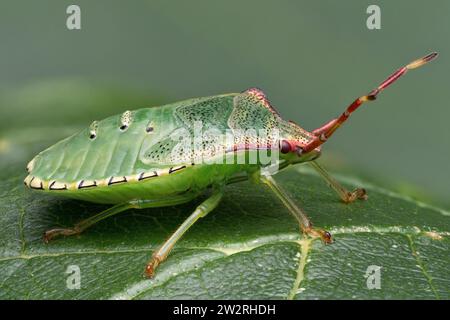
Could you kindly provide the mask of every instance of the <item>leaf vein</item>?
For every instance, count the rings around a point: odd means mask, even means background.
[[[406,235],[412,254],[417,263],[418,267],[420,268],[428,283],[436,298],[436,299],[440,299],[439,293],[437,291],[433,283],[432,278],[429,274],[426,268],[424,263],[418,254],[415,247],[413,239],[411,235]]]

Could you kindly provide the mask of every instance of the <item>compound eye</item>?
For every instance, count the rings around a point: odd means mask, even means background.
[[[285,154],[291,151],[291,146],[288,141],[284,140],[283,139],[280,143],[280,152],[284,154]]]

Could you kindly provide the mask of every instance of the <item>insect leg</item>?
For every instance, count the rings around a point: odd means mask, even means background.
[[[175,244],[192,225],[200,218],[205,216],[215,208],[216,208],[221,199],[223,195],[222,190],[216,190],[211,196],[198,206],[195,210],[181,225],[160,248],[156,251],[153,254],[145,269],[144,275],[150,278],[153,277],[155,270],[159,264],[165,260],[169,254]]]
[[[281,188],[271,176],[267,176],[261,175],[262,182],[266,184],[275,194],[279,198],[289,211],[297,220],[299,224],[302,231],[307,234],[314,237],[320,237],[324,243],[332,243],[332,238],[331,234],[327,231],[323,229],[313,227],[311,222],[304,211],[294,203],[294,202],[288,195],[285,190]]]
[[[59,236],[67,236],[79,234],[96,223],[101,221],[107,218],[129,209],[140,209],[154,207],[161,207],[175,205],[187,202],[193,199],[195,195],[193,194],[185,194],[167,199],[147,200],[136,200],[116,205],[101,212],[93,216],[81,221],[70,228],[57,228],[49,230],[44,233],[44,242],[48,243],[51,240]]]
[[[349,203],[353,202],[358,199],[367,200],[368,197],[365,189],[362,188],[358,188],[351,192],[349,191],[335,180],[326,170],[315,161],[310,161],[311,166],[320,174],[329,185],[333,189],[334,189],[344,203]]]

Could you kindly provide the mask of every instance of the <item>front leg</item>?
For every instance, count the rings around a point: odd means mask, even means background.
[[[315,161],[310,161],[311,166],[317,171],[320,175],[339,196],[344,203],[349,203],[353,202],[358,199],[363,200],[367,200],[368,196],[365,189],[361,188],[358,188],[351,192],[349,191],[335,180],[326,170]]]
[[[296,205],[294,201],[290,198],[284,189],[276,183],[276,182],[271,176],[267,175],[260,175],[260,180],[270,188],[286,207],[292,215],[296,218],[299,223],[301,229],[304,233],[313,237],[320,237],[324,243],[328,244],[333,242],[331,234],[327,231],[323,229],[318,228],[314,228],[310,220],[302,209]]]

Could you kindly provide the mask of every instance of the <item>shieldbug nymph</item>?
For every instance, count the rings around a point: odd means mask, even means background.
[[[344,203],[367,199],[366,191],[362,188],[349,192],[330,176],[315,160],[321,155],[321,147],[348,118],[357,109],[365,102],[375,100],[379,93],[394,82],[409,70],[417,68],[434,59],[438,53],[431,53],[426,56],[398,69],[375,89],[353,101],[340,116],[309,132],[292,122],[283,120],[260,89],[253,88],[242,92],[192,99],[158,107],[139,109],[93,122],[88,128],[61,141],[38,154],[27,166],[29,174],[23,181],[28,188],[81,200],[115,205],[110,208],[76,224],[70,228],[49,230],[43,235],[46,242],[58,236],[77,235],[101,220],[131,208],[145,208],[171,206],[188,202],[204,194],[209,195],[151,257],[145,269],[145,275],[152,277],[158,265],[165,260],[176,243],[192,225],[217,207],[222,197],[224,185],[246,180],[259,181],[268,186],[299,222],[305,236],[320,237],[324,243],[332,243],[332,236],[328,231],[313,226],[304,212],[273,179],[269,169],[276,164],[276,172],[291,165],[309,163],[336,192]],[[262,161],[261,150],[277,157],[275,161]],[[195,133],[200,124],[202,133],[199,138]]]

